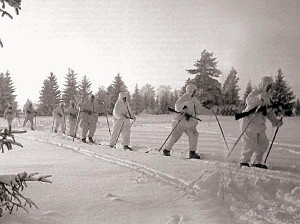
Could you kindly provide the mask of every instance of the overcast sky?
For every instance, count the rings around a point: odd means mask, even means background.
[[[170,85],[173,89],[182,87],[186,79],[194,77],[187,74],[186,69],[194,68],[193,63],[200,58],[202,50],[213,52],[218,61],[218,67],[223,73],[219,81],[224,81],[232,66],[237,70],[241,89],[240,96],[244,93],[246,84],[250,79],[255,86],[263,75],[275,76],[279,67],[295,94],[300,98],[300,1],[296,0],[219,0],[215,1],[187,0],[76,0],[22,0],[22,9],[19,16],[14,15],[14,19],[0,18],[1,31],[0,36],[5,47],[0,50],[0,72],[9,71],[15,84],[18,103],[23,105],[27,98],[37,102],[44,79],[52,72],[57,76],[61,90],[65,81],[65,76],[70,66],[78,75],[78,81],[85,75],[92,81],[92,91],[96,92],[100,86],[109,87],[118,71],[131,92],[137,83],[140,88],[147,83],[157,87],[161,85]]]

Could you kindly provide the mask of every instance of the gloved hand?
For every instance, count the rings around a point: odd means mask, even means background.
[[[219,107],[215,105],[211,107],[211,110],[215,113],[217,113]]]
[[[283,125],[283,121],[279,119],[278,118],[275,122],[275,127],[281,127]]]

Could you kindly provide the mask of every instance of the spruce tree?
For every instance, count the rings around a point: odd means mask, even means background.
[[[222,97],[223,95],[222,103],[225,105],[231,105],[238,106],[240,102],[238,93],[240,89],[238,86],[238,82],[239,78],[237,78],[237,72],[232,66],[232,68],[226,79],[222,88]]]
[[[203,90],[202,92],[201,99],[203,105],[209,108],[214,105],[219,105],[221,102],[221,85],[218,80],[214,78],[218,78],[221,73],[221,72],[217,67],[217,63],[216,58],[213,57],[213,53],[210,53],[205,50],[201,52],[201,58],[195,62],[194,67],[195,65],[196,69],[191,69],[187,70],[188,72],[189,73],[195,75],[194,79],[190,80],[189,84],[190,82],[194,83],[197,87],[199,90],[199,88]]]
[[[44,80],[42,88],[40,92],[40,98],[39,96],[40,103],[38,107],[38,112],[43,115],[47,115],[47,116],[51,115],[52,111],[57,107],[60,101],[60,97],[61,91],[60,93],[59,87],[57,83],[57,79],[55,75],[51,72],[49,78],[48,76],[46,80]]]
[[[136,84],[134,92],[132,96],[132,108],[135,114],[140,114],[143,110],[142,100],[142,96],[141,95],[137,84]]]
[[[112,84],[110,85],[110,89],[108,90],[109,96],[110,107],[109,107],[112,112],[114,105],[116,102],[118,98],[120,91],[124,89],[123,88],[127,89],[127,88],[125,84],[122,79],[122,78],[119,73],[114,77],[114,80]]]
[[[48,78],[50,82],[51,90],[52,88],[53,102],[54,108],[60,103],[61,99],[61,90],[60,92],[59,87],[57,81],[57,77],[51,72],[49,77]]]
[[[91,83],[85,74],[79,84],[78,90],[78,94],[82,100],[86,100],[88,96],[88,95],[92,94],[91,87]]]
[[[6,71],[6,73],[0,73],[0,114],[3,115],[4,111],[8,105],[9,104],[13,105],[14,108],[17,108],[17,102],[15,101],[16,97],[16,95],[14,95],[15,89],[14,84],[11,78],[9,71]]]
[[[291,88],[284,79],[284,76],[281,69],[279,68],[277,76],[275,77],[275,81],[273,98],[273,102],[275,103],[279,103],[285,105],[282,107],[283,113],[283,115],[287,116],[291,116],[293,113],[294,103],[296,103],[291,101],[295,100],[295,97],[292,90],[291,92]],[[275,113],[279,113],[280,111],[280,109],[275,109]]]
[[[65,88],[63,91],[62,98],[63,102],[67,105],[69,104],[71,100],[75,100],[75,96],[76,97],[78,93],[77,78],[77,73],[73,73],[75,72],[73,70],[69,68],[65,78]]]

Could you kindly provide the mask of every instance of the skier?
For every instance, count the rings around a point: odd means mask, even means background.
[[[136,118],[133,113],[128,101],[129,95],[125,87],[121,88],[121,92],[119,94],[118,99],[115,104],[113,111],[113,124],[112,133],[110,139],[110,143],[109,143],[111,148],[115,147],[118,138],[120,133],[122,133],[123,143],[123,147],[125,150],[127,149],[131,151],[133,149],[129,146],[130,142],[130,119],[136,120]]]
[[[17,114],[15,110],[13,108],[11,104],[10,103],[4,112],[4,117],[7,121],[8,123],[9,133],[11,132],[11,128],[12,122],[14,118]]]
[[[53,110],[52,115],[54,116],[55,122],[54,132],[57,133],[59,126],[61,126],[62,133],[66,134],[65,133],[66,128],[65,121],[65,114],[64,103],[60,103],[59,106],[58,106]]]
[[[196,97],[197,89],[196,85],[192,84],[188,84],[186,87],[186,93],[179,98],[175,104],[175,110],[183,113],[176,113],[173,118],[172,123],[172,128],[173,132],[165,147],[163,151],[163,155],[170,156],[170,151],[175,143],[179,140],[183,133],[186,133],[189,139],[189,159],[200,159],[200,155],[196,153],[197,148],[198,134],[196,127],[199,121],[191,117],[186,114],[189,114],[195,117],[199,114],[205,112],[212,112],[208,109],[204,108]],[[213,107],[214,111],[217,108]]]
[[[99,110],[101,109],[97,102],[95,100],[95,96],[92,94],[90,94],[87,100],[81,103],[79,103],[81,116],[81,120],[80,125],[82,129],[82,142],[86,143],[86,137],[88,132],[89,132],[88,136],[89,140],[89,142],[93,143],[94,141],[93,139],[95,131],[96,131],[96,127],[98,119],[98,115],[101,111]]]
[[[241,119],[240,126],[242,131],[245,131],[242,137],[242,146],[240,162],[240,166],[250,166],[248,162],[252,162],[252,166],[267,169],[266,165],[262,164],[262,160],[263,154],[267,151],[269,143],[266,133],[266,117],[268,118],[274,127],[278,127],[282,126],[283,122],[279,119],[277,119],[275,113],[270,109],[263,112],[258,112],[245,117]],[[246,107],[244,111],[248,111],[256,107],[261,107],[270,105],[270,101],[273,93],[273,89],[272,88],[274,83],[271,77],[263,76],[257,89],[255,89],[250,93],[246,99]],[[249,122],[253,115],[254,117],[250,124]],[[248,129],[244,130],[244,129],[249,123]]]
[[[77,122],[78,109],[76,108],[75,101],[73,100],[70,101],[70,106],[68,107],[66,111],[66,115],[68,115],[69,127],[69,135],[73,137],[73,136],[75,132],[76,120]],[[77,130],[76,131],[77,133]]]
[[[33,108],[32,103],[33,102],[28,101],[27,105],[25,105],[25,119],[23,125],[24,128],[26,124],[29,120],[31,124],[31,130],[34,130],[33,125],[33,120],[35,116],[36,118],[37,113],[35,109]]]

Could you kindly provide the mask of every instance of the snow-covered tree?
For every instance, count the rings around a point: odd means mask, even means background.
[[[77,78],[77,73],[73,72],[75,71],[69,68],[65,78],[65,88],[63,91],[62,97],[63,101],[67,106],[71,100],[75,100],[75,96],[76,97],[78,93]]]
[[[216,58],[213,57],[213,53],[210,53],[205,50],[201,52],[201,58],[195,62],[194,67],[195,65],[196,69],[190,69],[186,71],[191,74],[196,75],[195,77],[188,82],[187,81],[185,86],[189,83],[194,83],[197,87],[199,89],[203,90],[199,100],[201,100],[203,105],[207,107],[210,107],[214,105],[219,105],[221,101],[221,85],[219,81],[214,78],[218,78],[221,73],[221,72],[217,67],[217,63]]]
[[[92,85],[90,81],[87,77],[85,74],[79,84],[78,90],[78,94],[80,97],[80,98],[84,100],[87,99],[88,95],[90,95],[92,93],[91,86]]]
[[[136,84],[134,92],[132,96],[132,108],[135,114],[140,114],[143,110],[142,99],[142,95],[141,97],[140,91],[137,84]]]
[[[9,104],[11,104],[15,107],[13,108],[17,108],[17,102],[15,101],[16,95],[14,94],[15,90],[14,84],[11,78],[9,71],[6,71],[6,73],[0,73],[0,114],[3,115],[4,111],[8,105]]]
[[[14,9],[16,14],[19,15],[19,10],[21,10],[21,0],[0,0],[0,3],[2,3],[2,8],[0,8],[0,12],[2,17],[6,16],[10,18],[11,19],[13,19],[13,17],[10,12],[7,11],[6,8],[7,5]],[[0,38],[0,46],[3,47],[3,44]]]
[[[275,77],[275,81],[273,99],[274,103],[279,103],[285,105],[281,108],[283,109],[283,114],[286,116],[291,116],[293,113],[294,104],[295,96],[291,90],[291,88],[284,79],[284,76],[281,69],[279,68],[277,76]],[[280,109],[275,109],[275,113],[279,113],[280,111]]]
[[[143,105],[143,109],[144,109],[146,113],[150,113],[150,114],[154,113],[155,107],[155,89],[152,85],[148,84],[146,84],[146,85],[142,87],[140,91],[142,98]]]
[[[49,77],[45,80],[44,81],[42,88],[40,92],[40,98],[39,96],[40,103],[38,107],[38,110],[39,114],[44,115],[51,115],[51,114],[54,109],[58,105],[60,101],[60,97],[61,93],[59,89],[59,87],[57,83],[57,79],[55,75],[51,72]]]

